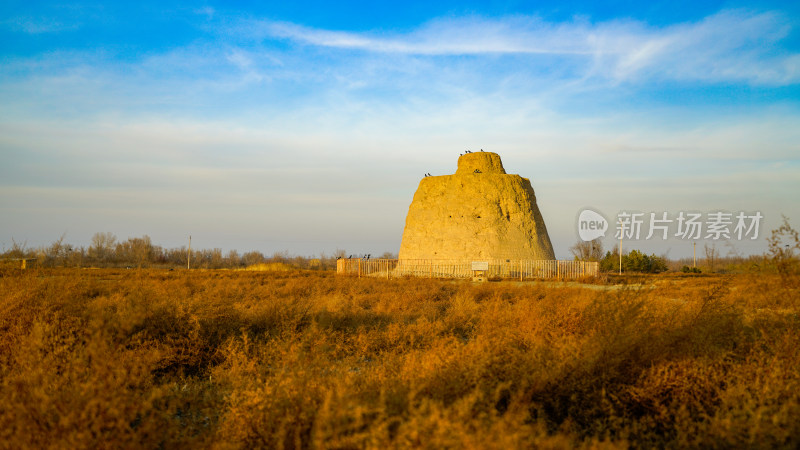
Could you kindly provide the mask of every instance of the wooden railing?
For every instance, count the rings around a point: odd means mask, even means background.
[[[338,259],[337,264],[337,274],[343,275],[381,277],[389,278],[407,276],[435,278],[470,278],[478,274],[473,269],[473,261],[466,260],[386,259]],[[570,279],[599,276],[599,263],[583,261],[535,260],[482,260],[488,263],[488,269],[480,274],[490,278],[519,279]]]

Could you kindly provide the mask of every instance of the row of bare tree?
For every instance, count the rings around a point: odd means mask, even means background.
[[[65,243],[65,235],[48,246],[37,248],[31,248],[12,240],[12,248],[0,254],[0,259],[6,260],[23,258],[34,259],[40,267],[135,267],[139,268],[154,267],[168,268],[177,267],[187,267],[187,262],[193,268],[219,269],[224,268],[239,268],[268,263],[282,263],[305,269],[335,269],[336,257],[346,257],[345,250],[339,250],[332,256],[323,254],[317,257],[290,256],[288,251],[276,252],[269,257],[258,251],[251,251],[243,253],[233,250],[223,253],[221,248],[191,250],[191,260],[188,247],[172,248],[167,249],[153,244],[149,236],[132,237],[120,242],[112,232],[100,232],[93,235],[89,248],[78,247]]]
[[[702,265],[703,271],[714,272],[741,271],[757,271],[766,270],[786,274],[794,273],[800,271],[800,233],[791,226],[787,217],[783,216],[781,226],[773,230],[767,238],[768,250],[762,255],[742,256],[732,248],[728,255],[722,256],[719,248],[713,243],[711,245],[705,244],[698,255],[697,262]],[[629,261],[628,265],[631,271],[648,271],[679,270],[683,267],[692,267],[696,264],[693,258],[686,258],[670,261],[666,256],[644,255],[637,250],[622,254],[622,267],[626,271],[626,257]],[[576,260],[601,262],[601,271],[615,271],[619,264],[619,249],[616,245],[612,250],[604,253],[603,245],[600,239],[589,241],[579,241],[569,249]]]

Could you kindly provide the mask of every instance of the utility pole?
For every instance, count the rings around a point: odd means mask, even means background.
[[[693,267],[696,268],[696,241],[694,241],[693,244]]]
[[[622,240],[624,233],[624,222],[620,221],[620,233],[619,254],[619,275],[622,275]]]
[[[190,268],[191,252],[191,235],[189,235],[189,241],[187,259],[187,270],[191,269]]]

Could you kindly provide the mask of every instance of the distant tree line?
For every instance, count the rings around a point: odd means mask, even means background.
[[[591,241],[579,241],[569,249],[576,260],[600,262],[600,271],[609,272],[619,270],[620,264],[619,250],[617,246],[611,251],[603,252],[603,246],[600,239],[596,239]],[[647,255],[637,250],[632,250],[622,256],[622,270],[628,272],[655,273],[667,271],[667,258],[654,255]]]
[[[767,238],[768,249],[764,254],[744,256],[737,253],[731,244],[728,255],[721,256],[716,244],[704,244],[697,258],[684,258],[670,261],[666,256],[649,255],[635,249],[623,254],[621,264],[623,272],[657,273],[670,270],[688,273],[728,273],[759,272],[778,273],[785,277],[800,273],[800,234],[790,224],[788,219],[784,215],[781,226],[773,230]],[[616,245],[613,250],[604,252],[601,239],[590,241],[579,241],[569,249],[575,260],[599,262],[601,272],[617,272],[620,267],[620,258],[619,249]]]
[[[34,249],[12,240],[12,247],[0,253],[0,260],[33,259],[39,267],[112,267],[167,268],[186,267],[190,251],[185,247],[167,249],[153,244],[149,236],[132,237],[120,242],[112,232],[94,233],[89,248],[77,247],[64,242],[65,235],[47,246]],[[788,218],[784,217],[781,226],[773,230],[767,239],[768,251],[762,255],[743,256],[736,254],[721,257],[715,245],[705,245],[697,269],[691,257],[671,261],[665,256],[648,255],[638,250],[632,250],[622,255],[622,269],[626,272],[656,273],[668,270],[690,272],[776,272],[786,277],[800,272],[800,234],[789,223]],[[262,264],[281,263],[295,268],[318,270],[335,270],[337,258],[358,257],[360,255],[349,255],[343,250],[338,250],[332,255],[321,254],[317,257],[290,256],[288,251],[276,252],[269,257],[258,251],[251,251],[241,254],[234,249],[224,254],[221,248],[191,250],[191,267],[205,269],[232,269],[245,268]],[[612,272],[619,270],[619,248],[604,252],[602,242],[597,239],[589,242],[578,241],[570,250],[576,260],[599,262],[601,271]],[[396,255],[386,251],[379,258],[396,259]]]
[[[44,248],[31,248],[12,240],[12,247],[0,254],[0,260],[25,258],[34,259],[39,267],[89,267],[170,268],[187,267],[189,252],[188,247],[166,248],[153,244],[149,236],[132,237],[120,242],[112,232],[101,232],[93,235],[89,248],[74,246],[64,242],[65,235]],[[224,253],[220,248],[212,249],[191,249],[191,268],[214,269],[231,269],[244,268],[261,264],[280,263],[297,268],[316,270],[335,270],[337,258],[348,256],[344,250],[338,250],[332,255],[308,256],[291,256],[288,251],[275,252],[269,257],[258,251],[251,251],[243,253],[233,250]],[[395,257],[390,253],[386,252],[382,257]]]
[[[648,255],[638,250],[634,249],[622,255],[622,271],[627,272],[654,273],[664,272],[668,270],[667,263],[665,259],[654,254]],[[608,251],[600,262],[600,267],[601,271],[613,272],[619,270],[620,264],[619,252],[616,247],[613,252]]]

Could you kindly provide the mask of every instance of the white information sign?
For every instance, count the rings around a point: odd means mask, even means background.
[[[487,271],[489,267],[489,262],[487,261],[472,261],[471,266],[471,270],[476,271]]]

